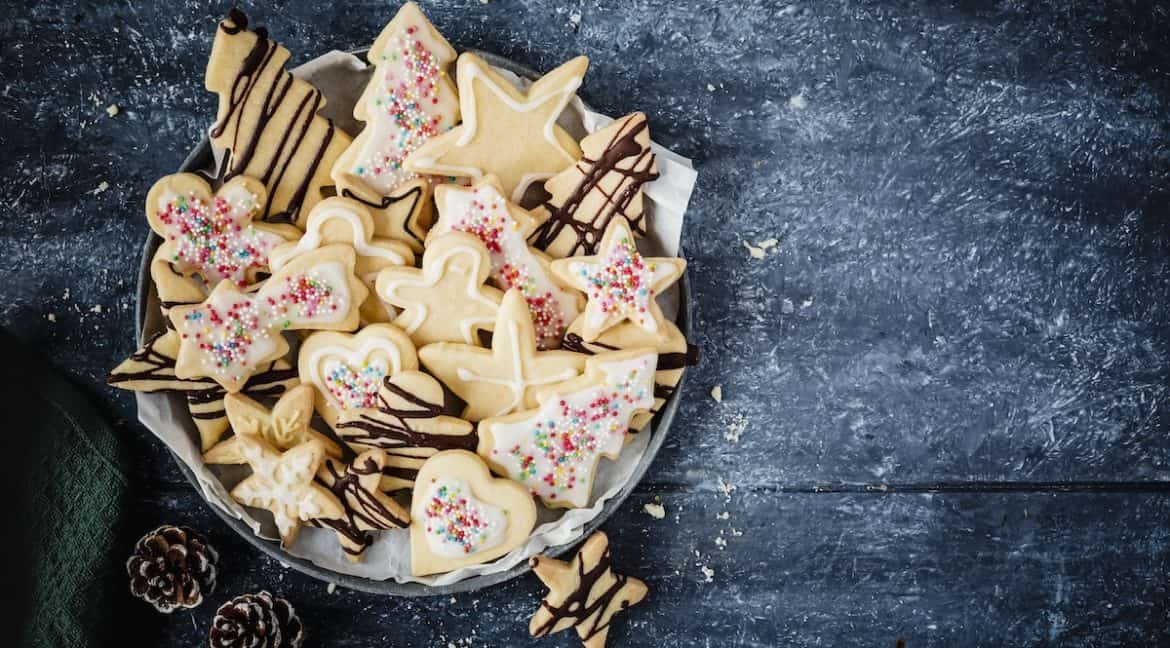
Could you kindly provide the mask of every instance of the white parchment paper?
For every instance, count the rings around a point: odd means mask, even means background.
[[[605,502],[616,495],[631,478],[652,436],[646,432],[635,436],[616,461],[601,459],[589,508],[553,511],[538,505],[537,526],[526,543],[492,563],[467,567],[444,574],[421,578],[410,575],[409,529],[375,533],[375,540],[360,563],[350,563],[345,557],[332,530],[304,526],[288,553],[337,572],[371,579],[446,585],[477,575],[503,572],[550,547],[579,539],[585,525],[601,513]],[[196,475],[205,498],[213,505],[244,521],[259,536],[273,541],[277,536],[269,513],[243,507],[229,497],[230,488],[247,474],[246,466],[206,466],[202,461],[197,434],[182,395],[137,393],[139,420],[166,444]],[[677,256],[684,216],[697,176],[689,160],[653,143],[660,178],[644,186],[649,232],[642,244],[643,252],[655,256]],[[352,118],[352,108],[370,76],[371,69],[352,54],[333,51],[293,70],[293,74],[309,81],[322,90],[328,102],[323,114],[334,119],[342,129],[354,134],[361,128]],[[576,97],[559,121],[566,130],[578,138],[604,127],[614,119],[591,111]],[[678,303],[677,291],[660,297],[665,316],[675,319]],[[158,331],[162,324],[157,308],[149,309],[144,332]],[[529,83],[502,69],[502,73],[520,87]]]

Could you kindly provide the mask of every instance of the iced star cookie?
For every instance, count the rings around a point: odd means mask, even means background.
[[[594,342],[585,342],[579,333],[583,322],[581,317],[569,327],[562,349],[592,355],[627,349],[650,347],[656,349],[658,356],[654,380],[654,404],[650,411],[636,413],[630,425],[631,431],[641,431],[674,393],[682,378],[685,368],[697,363],[698,349],[687,342],[683,334],[674,323],[667,320],[661,320],[655,333],[648,332],[632,322],[624,322],[605,331]]]
[[[453,232],[430,238],[422,260],[422,269],[395,267],[382,270],[376,279],[375,293],[378,298],[402,310],[393,323],[404,329],[416,346],[445,341],[461,341],[467,344],[479,345],[479,330],[492,330],[503,292],[484,284],[491,271],[491,261],[486,248],[476,236],[461,232]]]
[[[316,387],[316,410],[331,427],[335,427],[342,411],[373,408],[378,404],[377,396],[384,378],[401,372],[418,369],[418,359],[415,348],[404,332],[392,324],[373,324],[354,334],[329,331],[315,332],[305,339],[298,354],[298,369],[301,381]]]
[[[532,498],[523,487],[510,480],[492,478],[486,466],[476,454],[461,450],[451,450],[435,454],[424,463],[418,474],[413,493],[411,511],[411,566],[413,575],[420,576],[449,571],[470,565],[488,562],[506,554],[521,544],[529,537],[536,520],[536,508]]]
[[[335,430],[344,442],[358,453],[374,448],[384,451],[386,458],[381,485],[382,491],[393,492],[412,489],[418,471],[426,459],[440,451],[458,449],[475,451],[477,444],[477,437],[470,422],[443,414],[444,389],[433,377],[418,371],[404,371],[383,379],[374,409],[354,409],[341,412]]]
[[[175,376],[174,370],[180,344],[180,335],[171,328],[158,333],[113,370],[106,378],[107,384],[122,389],[146,393],[163,392],[184,393],[189,411],[200,434],[202,451],[206,451],[213,447],[230,427],[224,400],[227,392],[211,378],[181,379]],[[253,399],[270,401],[300,383],[296,371],[288,360],[284,357],[266,365],[248,379],[240,393]]]
[[[655,297],[682,275],[687,264],[684,259],[662,257],[648,258],[641,255],[626,219],[614,219],[608,226],[600,244],[597,255],[560,259],[552,263],[552,272],[563,281],[584,292],[588,300],[583,314],[579,334],[586,341],[594,341],[605,330],[627,320],[652,333],[656,333],[663,318]]]
[[[386,322],[390,320],[390,314],[373,292],[375,280],[379,271],[389,267],[414,265],[414,254],[408,246],[398,241],[374,237],[373,219],[368,210],[358,202],[343,198],[331,197],[317,204],[308,215],[304,233],[298,240],[279,245],[270,252],[272,270],[277,270],[299,256],[329,244],[344,244],[353,248],[356,254],[355,272],[371,292],[360,308],[363,323]]]
[[[538,408],[480,421],[478,451],[495,473],[512,479],[524,485],[549,508],[580,508],[589,504],[597,466],[602,455],[615,460],[622,450],[630,423],[636,413],[648,411],[654,405],[654,378],[657,356],[652,347],[597,355],[587,359],[585,375],[540,392]]]
[[[242,394],[227,394],[224,401],[227,416],[235,436],[219,443],[203,454],[204,462],[210,464],[239,464],[246,463],[239,441],[241,436],[259,436],[278,450],[286,450],[311,440],[320,442],[327,455],[338,458],[342,456],[341,449],[332,439],[311,428],[314,398],[313,387],[302,384],[287,391],[270,409]]]
[[[311,520],[312,525],[334,529],[346,557],[352,562],[360,562],[366,549],[372,544],[373,538],[369,532],[408,527],[410,520],[408,511],[380,489],[380,481],[386,458],[384,453],[378,450],[370,450],[359,455],[349,464],[334,459],[326,458],[317,475],[317,483],[329,490],[342,504],[345,512],[342,517],[333,519],[319,518]]]
[[[537,351],[533,323],[524,300],[518,290],[508,290],[501,304],[494,328],[491,350],[459,343],[442,342],[424,346],[418,352],[422,364],[467,403],[462,415],[466,420],[477,421],[537,405],[536,390],[574,378],[580,374],[584,366],[585,355],[563,351]]]
[[[457,76],[462,124],[449,131],[428,140],[407,157],[406,168],[415,172],[443,176],[478,178],[492,173],[501,180],[503,191],[518,204],[531,183],[548,178],[576,162],[580,155],[580,150],[575,140],[555,122],[575,93],[588,67],[588,58],[580,57],[570,60],[533,83],[526,91],[519,90],[496,72],[478,56],[465,52],[458,57]]]
[[[217,29],[205,77],[206,88],[220,97],[216,121],[210,130],[211,144],[218,155],[220,172],[225,179],[246,176],[260,180],[267,189],[267,203],[261,206],[258,218],[273,222],[287,222],[303,226],[308,213],[321,198],[321,188],[333,184],[328,174],[336,160],[350,144],[350,137],[336,127],[331,120],[317,114],[326,105],[323,94],[307,82],[292,76],[285,68],[290,56],[289,51],[269,38],[266,29],[248,30],[247,16],[234,8]]]
[[[324,446],[316,440],[308,441],[282,453],[258,435],[240,435],[239,449],[253,473],[232,489],[231,496],[241,504],[270,511],[273,515],[283,546],[292,545],[299,531],[301,522],[316,518],[335,519],[344,516],[344,508],[339,500],[328,490],[313,480],[326,455]]]
[[[530,237],[531,244],[557,258],[595,254],[600,240],[611,221],[616,217],[625,218],[636,235],[645,236],[646,229],[642,190],[643,185],[656,179],[658,175],[644,113],[637,112],[618,119],[608,126],[591,134],[581,141],[582,157],[578,162],[546,181],[544,187],[551,197],[534,211],[543,222]]]
[[[246,294],[228,280],[220,282],[206,300],[197,305],[171,308],[169,318],[181,338],[175,365],[175,375],[180,378],[210,377],[231,393],[238,392],[250,377],[265,365],[286,354],[289,347],[281,332],[310,329],[331,330],[354,330],[359,324],[359,306],[369,292],[354,275],[355,255],[352,248],[333,244],[298,257],[269,278],[255,294]]]
[[[509,201],[505,196],[496,178],[490,175],[479,179],[470,187],[442,185],[435,188],[435,200],[439,215],[427,238],[428,244],[439,236],[455,231],[471,233],[479,238],[487,248],[491,259],[491,279],[501,290],[516,289],[522,293],[533,316],[538,346],[543,349],[558,348],[565,329],[580,312],[580,294],[554,281],[549,270],[549,260],[541,253],[528,246],[527,239],[536,226],[536,219],[527,211]]]
[[[608,538],[603,532],[597,531],[583,544],[571,562],[565,562],[541,556],[531,558],[528,562],[538,577],[550,590],[530,622],[530,634],[534,637],[542,637],[571,628],[575,630],[586,648],[604,648],[610,624],[617,613],[626,610],[644,599],[648,591],[647,587],[641,580],[612,572]]]
[[[430,223],[430,181],[405,168],[405,157],[429,139],[448,131],[459,121],[459,102],[455,87],[448,74],[449,65],[456,59],[456,52],[428,20],[416,4],[411,1],[403,6],[374,42],[366,56],[375,69],[370,81],[354,107],[354,117],[367,125],[332,167],[332,175],[340,195],[358,200],[370,207],[377,225],[377,234],[403,241],[416,253],[422,251],[425,232]]]

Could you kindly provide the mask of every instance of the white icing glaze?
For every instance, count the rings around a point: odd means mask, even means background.
[[[404,287],[434,288],[442,277],[448,264],[457,256],[465,256],[472,261],[466,275],[467,279],[465,293],[467,299],[480,303],[494,310],[498,307],[497,303],[486,297],[480,292],[478,279],[480,271],[481,255],[473,248],[461,245],[452,247],[437,257],[425,257],[421,279],[417,280],[404,277],[383,282],[384,290],[380,296],[385,300],[398,297],[398,291]],[[493,321],[493,317],[460,319],[459,324],[465,343],[472,345],[476,344],[474,333],[477,328],[489,328]],[[406,333],[410,335],[417,331],[428,315],[426,303],[415,302],[411,304],[416,314],[405,328]]]
[[[241,443],[240,447],[245,459],[252,468],[253,474],[236,488],[236,495],[247,502],[259,503],[272,512],[281,537],[286,537],[297,525],[299,520],[306,520],[319,516],[322,512],[316,504],[315,498],[306,492],[313,479],[315,470],[312,454],[305,452],[274,453],[258,443]]]
[[[513,411],[521,404],[527,387],[556,383],[573,378],[579,374],[575,369],[568,369],[555,375],[537,379],[528,379],[524,370],[518,341],[519,335],[518,324],[514,321],[507,321],[507,333],[510,337],[510,341],[499,340],[493,341],[493,346],[507,343],[511,351],[511,376],[507,378],[480,375],[465,368],[457,368],[456,373],[459,379],[465,382],[480,382],[507,387],[511,394],[511,400],[492,416],[500,416]]]
[[[503,469],[507,476],[525,485],[535,495],[547,501],[567,502],[576,507],[587,506],[598,458],[602,455],[616,457],[621,451],[630,421],[636,411],[650,409],[654,403],[653,391],[657,354],[650,353],[632,359],[601,364],[604,379],[597,385],[549,399],[523,420],[508,423],[496,422],[491,426],[492,442],[491,461]]]
[[[333,407],[340,410],[350,409],[347,405],[338,400],[328,387],[326,377],[341,365],[345,365],[356,374],[360,374],[360,368],[367,364],[378,370],[381,374],[375,382],[372,393],[376,393],[382,377],[395,374],[402,371],[403,365],[401,351],[394,341],[379,337],[368,337],[355,350],[339,345],[323,345],[313,350],[306,360],[310,380],[321,392]],[[380,350],[389,358],[389,366],[372,355]]]
[[[448,558],[460,558],[491,549],[499,545],[505,538],[508,526],[506,514],[502,509],[477,499],[465,481],[454,477],[444,477],[433,482],[426,492],[424,511],[423,527],[427,543],[433,554]]]
[[[274,337],[279,335],[270,324],[266,324],[267,314],[258,299],[234,289],[213,292],[201,305],[173,324],[186,343],[196,345],[204,371],[236,381],[242,380],[270,358],[278,344]],[[235,327],[218,325],[216,321],[229,320],[247,322],[246,328],[251,329],[245,338],[237,335]]]
[[[269,263],[274,271],[279,270],[294,258],[303,254],[320,248],[324,243],[322,229],[329,220],[340,220],[346,222],[352,234],[352,240],[348,242],[359,256],[385,259],[396,265],[406,265],[406,259],[390,249],[376,245],[368,240],[368,235],[358,214],[340,205],[335,204],[328,208],[312,211],[306,225],[306,230],[296,245],[272,255]]]

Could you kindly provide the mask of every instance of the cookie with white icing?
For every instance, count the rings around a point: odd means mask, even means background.
[[[341,458],[341,447],[331,439],[311,427],[314,399],[314,390],[310,385],[301,384],[286,392],[270,409],[243,394],[228,394],[224,399],[226,414],[234,432],[234,436],[219,443],[203,454],[204,462],[210,464],[238,464],[247,463],[239,444],[242,436],[259,436],[278,450],[286,450],[311,440],[320,442],[328,456]]]

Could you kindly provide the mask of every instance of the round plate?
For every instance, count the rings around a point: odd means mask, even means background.
[[[370,593],[398,596],[434,596],[473,591],[512,579],[531,570],[526,561],[500,573],[475,576],[449,585],[431,586],[418,583],[401,583],[391,580],[375,580],[335,572],[284,552],[277,542],[257,537],[243,521],[228,514],[217,506],[209,506],[217,515],[247,541],[272,558],[301,572],[327,582]],[[629,480],[613,497],[606,501],[601,512],[585,526],[582,535],[572,542],[547,548],[543,554],[551,557],[563,554],[606,521],[629,495],[642,478],[661,447],[678,408],[678,397],[673,395],[655,417],[647,433],[652,434],[651,440]],[[150,262],[162,239],[151,231],[145,242],[137,286],[136,333],[139,342],[143,341],[148,309],[158,309],[158,301],[149,272]],[[679,281],[681,300],[677,324],[688,340],[693,340],[690,282],[685,272]],[[212,168],[212,154],[209,140],[205,137],[193,150],[179,168],[180,173]],[[540,77],[535,71],[493,54],[475,51],[490,64],[531,80]],[[173,456],[176,464],[198,492],[199,488],[195,475],[177,456]],[[675,394],[681,393],[685,371]],[[365,50],[350,52],[364,58]]]

